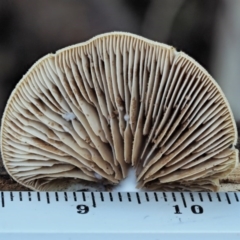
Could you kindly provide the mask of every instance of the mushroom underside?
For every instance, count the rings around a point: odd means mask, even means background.
[[[70,186],[83,188],[111,190],[128,175],[128,168],[134,168],[136,173],[136,185],[138,189],[173,191],[218,191],[220,186],[219,180],[227,177],[238,166],[238,151],[236,147],[237,131],[231,110],[225,97],[218,85],[206,71],[190,57],[169,46],[161,44],[130,34],[113,33],[99,36],[86,43],[66,48],[39,60],[20,81],[11,95],[4,113],[2,123],[1,146],[4,165],[10,175],[18,182],[34,190],[57,190],[74,189]]]

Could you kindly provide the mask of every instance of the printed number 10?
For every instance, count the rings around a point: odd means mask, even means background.
[[[202,214],[204,212],[203,208],[199,205],[192,205],[191,208],[192,213],[197,214]],[[173,214],[182,214],[178,205],[176,205],[172,207],[176,208],[175,209],[175,213]]]

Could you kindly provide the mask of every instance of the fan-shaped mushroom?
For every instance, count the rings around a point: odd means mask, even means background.
[[[116,185],[127,176],[129,167],[135,168],[139,188],[154,190],[204,190],[217,191],[219,187],[219,179],[226,177],[238,164],[238,151],[235,147],[237,140],[237,131],[230,107],[220,88],[210,75],[196,62],[184,53],[176,51],[173,47],[162,44],[128,33],[115,32],[98,36],[87,42],[69,47],[44,57],[32,66],[13,91],[6,107],[2,121],[1,145],[3,162],[9,174],[18,182],[32,189],[39,190],[55,190],[64,189],[73,183],[71,179],[77,179],[82,183],[93,186],[100,184]]]

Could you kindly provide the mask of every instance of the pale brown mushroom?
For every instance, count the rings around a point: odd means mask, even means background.
[[[155,42],[129,33],[115,32],[98,36],[85,43],[74,45],[44,57],[35,63],[14,89],[7,104],[2,121],[1,146],[3,163],[9,174],[18,182],[33,190],[60,190],[67,189],[78,182],[81,186],[92,186],[115,185],[128,176],[128,168],[133,167],[136,171],[138,188],[150,190],[199,191],[197,190],[218,191],[220,186],[219,180],[228,176],[238,165],[238,151],[235,147],[237,140],[237,130],[231,109],[220,87],[202,66],[184,53],[176,51],[173,47]]]

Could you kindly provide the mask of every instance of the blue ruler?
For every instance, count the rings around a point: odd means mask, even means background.
[[[81,239],[88,240],[139,240],[182,239],[187,240],[210,239],[227,240],[225,239],[240,240],[240,193],[233,192],[227,193],[199,193],[159,192],[80,192],[1,192],[0,211],[0,239],[7,240],[37,240],[41,239],[48,240],[77,240]]]

